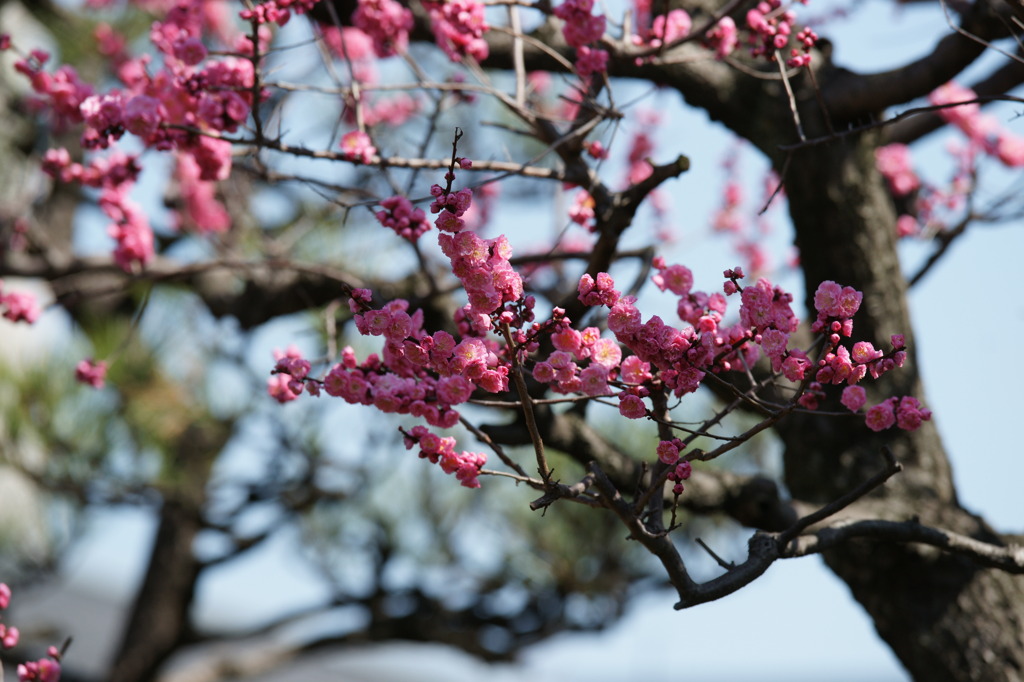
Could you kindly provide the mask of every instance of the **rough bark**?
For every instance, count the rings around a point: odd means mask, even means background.
[[[1020,680],[1024,674],[1024,580],[913,545],[857,542],[825,554],[826,562],[849,587],[874,620],[877,629],[916,680]],[[912,348],[905,282],[896,257],[894,231],[895,215],[873,162],[874,138],[867,136],[798,153],[792,161],[785,181],[809,294],[826,278],[864,290],[866,302],[856,320],[858,335],[884,348],[890,333],[907,333]],[[957,501],[948,459],[933,422],[914,433],[874,434],[858,422],[797,416],[779,429],[785,442],[786,483],[798,498],[823,500],[857,484],[877,465],[879,448],[886,443],[906,468],[870,500],[871,514],[900,521],[916,517],[924,524],[953,529],[972,537],[1002,544],[997,534],[980,519],[963,509]],[[887,377],[879,389],[897,395],[924,394],[913,358],[902,371]]]
[[[878,631],[916,680],[1020,680],[1024,674],[1024,580],[919,546],[857,541],[825,554],[826,563],[848,586],[873,619]],[[887,348],[890,333],[904,333],[912,350],[914,343],[907,302],[907,286],[896,255],[895,210],[873,161],[879,135],[866,134],[799,150],[789,160],[775,153],[776,166],[786,166],[785,186],[801,258],[808,302],[820,281],[830,279],[864,291],[864,304],[855,321],[855,335]],[[891,448],[906,469],[864,503],[870,516],[896,520],[918,519],[925,524],[949,529],[996,544],[1005,544],[991,528],[958,504],[948,458],[933,422],[914,432],[872,434],[859,420],[842,421],[798,414],[778,428],[785,444],[786,483],[796,497],[821,503],[855,486],[879,466],[879,452],[883,444]],[[925,396],[913,354],[906,366],[875,386],[877,400],[887,395]],[[827,132],[809,116],[810,136]]]

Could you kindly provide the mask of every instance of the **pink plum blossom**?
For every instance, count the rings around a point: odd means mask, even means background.
[[[76,365],[75,374],[76,381],[86,384],[98,389],[104,386],[107,369],[107,364],[103,361],[98,361],[91,359],[83,359]]]
[[[340,143],[343,157],[347,160],[365,164],[371,164],[378,151],[373,145],[368,135],[363,131],[357,130],[349,132],[342,136]]]
[[[841,403],[848,409],[853,412],[857,412],[861,410],[866,402],[866,392],[862,386],[851,385],[844,388],[841,399]]]
[[[670,465],[674,465],[679,459],[680,448],[677,441],[667,441],[663,440],[658,443],[657,450],[658,458],[663,464]]]
[[[409,34],[413,27],[413,16],[411,10],[396,0],[359,0],[357,7],[352,16],[353,25],[367,34],[372,40],[374,52],[377,56],[382,58],[405,52],[408,46]]]
[[[631,393],[621,395],[618,408],[621,415],[630,419],[640,419],[646,417],[646,408],[641,398]]]
[[[866,424],[872,430],[878,432],[889,428],[896,423],[892,400],[887,400],[869,409],[866,415]]]

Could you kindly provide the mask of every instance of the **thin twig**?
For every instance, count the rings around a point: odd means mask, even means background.
[[[460,423],[478,439],[492,449],[498,456],[504,464],[515,471],[519,476],[528,478],[528,475],[524,469],[507,455],[501,445],[495,442],[488,435],[466,419],[466,418],[460,415],[459,419]]]
[[[889,447],[882,447],[882,453],[886,464],[885,468],[874,475],[856,488],[816,511],[800,519],[788,529],[780,534],[777,539],[780,549],[807,528],[837,513],[866,495],[902,470],[902,466],[896,460]]]
[[[526,74],[522,34],[521,19],[518,6],[509,4],[508,9],[509,21],[513,36],[513,59],[515,78],[515,102],[517,107],[524,108],[526,104]]]
[[[535,453],[539,472],[546,484],[550,484],[550,471],[546,459],[543,442],[538,429],[533,409],[533,402],[523,377],[522,367],[518,357],[518,350],[512,339],[510,329],[507,323],[502,323],[501,330],[506,340],[510,363],[512,367],[512,376],[521,402],[522,411]]]
[[[782,58],[780,51],[776,50],[775,55],[781,77],[788,99],[790,108],[799,138],[802,142],[806,140],[799,114],[796,100]]]
[[[908,287],[912,287],[918,283],[938,262],[945,254],[956,239],[964,234],[972,221],[973,216],[969,214],[965,217],[951,230],[945,230],[934,238],[939,243],[936,249],[927,260],[908,281]]]
[[[701,547],[714,559],[719,566],[727,570],[731,570],[735,568],[735,562],[727,562],[718,555],[700,538],[695,538],[695,542]]]
[[[1024,103],[1024,98],[1010,95],[997,95],[976,97],[968,100],[910,108],[889,118],[849,128],[849,129],[787,145],[781,145],[777,148],[782,151],[792,151],[808,147],[817,146],[839,140],[846,137],[853,136],[872,130],[889,126],[907,118],[914,116],[969,104],[983,104],[1000,101]]]
[[[1024,574],[1024,546],[1017,544],[999,546],[947,530],[923,525],[915,521],[862,520],[858,521],[842,521],[790,541],[782,551],[781,558],[796,558],[822,552],[857,538],[905,543],[918,543],[939,548],[952,554],[967,557],[982,565],[1017,575]]]
[[[660,560],[668,575],[670,583],[676,588],[682,603],[698,586],[689,575],[680,554],[672,541],[664,534],[651,534],[643,523],[633,512],[632,506],[625,500],[597,463],[592,461],[586,466],[595,477],[594,482],[601,495],[605,506],[618,516],[621,521],[630,531],[630,536],[642,544],[652,554]]]

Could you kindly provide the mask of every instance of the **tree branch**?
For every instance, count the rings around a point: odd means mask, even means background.
[[[782,545],[781,558],[795,558],[823,552],[855,539],[865,539],[904,543],[919,543],[939,548],[949,553],[969,558],[982,565],[1018,575],[1024,574],[1024,545],[1012,544],[1001,546],[985,542],[951,531],[923,525],[916,521],[862,520],[856,521],[842,520],[811,533],[794,538]]]
[[[830,79],[823,89],[822,93],[827,109],[834,119],[848,121],[877,114],[892,106],[923,96],[950,80],[975,61],[986,49],[985,43],[1008,35],[1006,21],[995,12],[988,1],[980,0],[972,5],[962,18],[960,30],[941,39],[930,54],[895,69],[872,74],[858,74],[847,72]]]
[[[983,106],[996,101],[1001,101],[1000,96],[1006,94],[1024,82],[1024,62],[1011,60],[992,72],[985,78],[968,86],[975,92]],[[946,126],[948,122],[936,111],[895,122],[889,129],[885,143],[895,143],[910,144]],[[1024,57],[1024,51],[1018,49],[1018,56]]]

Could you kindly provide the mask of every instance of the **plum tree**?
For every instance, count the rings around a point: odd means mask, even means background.
[[[951,29],[927,55],[876,73],[856,73],[834,62],[824,26],[804,25],[798,3],[693,0],[601,8],[590,0],[399,1],[92,0],[79,10],[38,2],[35,13],[94,39],[98,56],[64,39],[64,66],[13,30],[3,36],[21,86],[8,88],[5,115],[17,132],[4,140],[9,176],[37,179],[5,200],[0,275],[42,281],[92,348],[74,359],[74,376],[107,399],[81,439],[60,431],[69,392],[26,377],[6,419],[42,442],[51,453],[41,465],[4,452],[5,462],[44,487],[87,504],[156,503],[159,525],[148,568],[108,680],[148,680],[177,649],[203,638],[189,612],[205,569],[237,558],[273,535],[281,519],[297,520],[319,539],[318,559],[335,595],[316,609],[358,604],[371,618],[358,637],[443,640],[485,657],[502,657],[560,629],[601,627],[623,611],[629,587],[654,577],[677,591],[676,609],[720,599],[751,583],[777,560],[820,553],[868,612],[878,631],[916,680],[1019,679],[1024,668],[1020,545],[959,505],[945,452],[924,399],[906,293],[973,223],[1007,219],[1007,197],[982,198],[978,168],[1024,166],[1024,141],[982,107],[1012,97],[1024,70],[1011,48],[1020,25],[1014,4],[980,0],[946,5]],[[757,149],[773,170],[763,207],[787,206],[804,286],[797,297],[771,281],[737,183],[730,180],[714,227],[740,238],[739,253],[723,254],[722,279],[699,287],[691,270],[660,253],[673,233],[665,187],[693,168],[683,142],[637,109],[624,78],[672,93]],[[746,559],[704,583],[694,579],[679,548],[688,518],[723,513],[752,530]],[[499,560],[477,565],[446,518],[451,504],[468,505],[508,526]],[[946,127],[963,134],[948,187],[917,176],[912,144]],[[784,474],[741,475],[717,465],[771,433],[782,443]],[[276,352],[267,384],[253,377],[245,348],[281,320],[290,320],[297,344]],[[403,475],[406,448],[475,492],[437,496],[434,485]],[[35,322],[40,306],[17,284],[3,284],[2,315],[15,322]],[[909,278],[901,269],[896,242],[909,237],[930,243],[934,255]],[[553,229],[508,227],[525,201],[549,214]],[[639,294],[648,279],[674,307],[678,320],[652,314]],[[976,83],[955,82],[990,49],[1002,55]],[[254,452],[248,474],[226,474],[238,448]],[[402,563],[433,569],[397,585],[391,576]],[[372,415],[396,427],[389,437],[360,425]],[[250,522],[259,507],[274,509],[273,523]],[[552,557],[546,570],[525,560],[531,552]],[[345,631],[307,645],[357,637]]]

